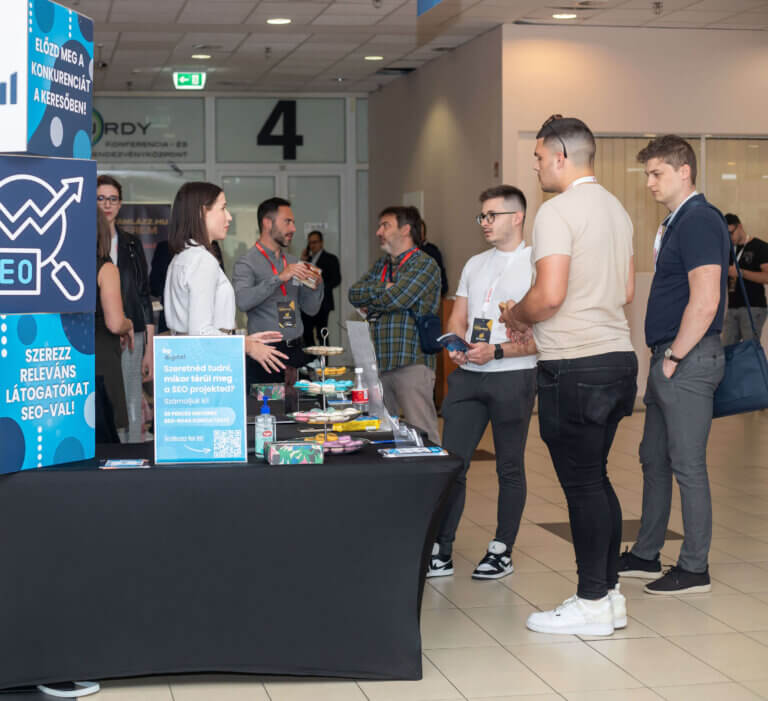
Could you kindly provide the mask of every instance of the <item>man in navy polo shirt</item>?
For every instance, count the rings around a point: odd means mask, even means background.
[[[645,167],[647,184],[655,199],[671,211],[658,232],[654,249],[655,269],[646,313],[645,334],[652,356],[645,398],[647,408],[640,452],[644,481],[641,528],[635,545],[621,556],[619,575],[654,580],[645,586],[646,593],[668,595],[711,591],[708,562],[712,528],[712,508],[706,461],[706,448],[712,419],[713,395],[724,373],[724,356],[719,335],[723,324],[729,253],[728,231],[723,215],[695,190],[696,158],[691,146],[679,136],[667,135],[652,140],[636,157]],[[679,483],[685,536],[676,565],[662,575],[659,554],[663,546],[670,513],[673,474]]]

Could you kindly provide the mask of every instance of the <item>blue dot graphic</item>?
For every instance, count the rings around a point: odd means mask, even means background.
[[[93,42],[93,21],[81,15],[78,15],[78,23],[80,31],[84,39],[89,42]]]
[[[31,345],[36,340],[37,332],[37,325],[33,316],[25,315],[20,318],[17,324],[17,335],[22,344],[27,345]]]
[[[73,158],[80,158],[89,159],[91,155],[91,137],[84,131],[80,129],[74,137],[73,146]]]
[[[3,438],[2,445],[2,458],[0,462],[5,471],[13,471],[20,470],[24,462],[25,452],[25,442],[23,433],[19,425],[13,420],[9,418],[0,417],[0,434]]]
[[[62,329],[67,339],[73,346],[78,351],[83,354],[90,355],[94,354],[94,314],[90,313],[70,313],[60,315]]]
[[[53,27],[55,18],[55,5],[48,0],[35,0],[34,9],[35,18],[40,29],[46,33],[50,32]]]
[[[61,441],[54,454],[54,463],[58,464],[62,463],[78,461],[84,459],[85,455],[83,447],[80,441],[76,438],[72,437],[68,437]]]

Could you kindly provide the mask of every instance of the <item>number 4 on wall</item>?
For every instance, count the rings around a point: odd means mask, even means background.
[[[283,146],[283,160],[296,160],[297,156],[296,146],[303,146],[303,136],[297,134],[297,104],[295,100],[279,100],[259,132],[257,138],[257,145],[262,146]],[[282,135],[273,133],[281,116],[283,120],[282,127]]]

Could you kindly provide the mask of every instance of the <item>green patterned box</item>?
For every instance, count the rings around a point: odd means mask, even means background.
[[[299,441],[289,441],[279,442],[269,443],[267,451],[267,460],[270,465],[311,464],[322,464],[324,456],[322,444],[318,443]]]
[[[268,384],[255,384],[251,385],[251,395],[256,397],[261,402],[265,396],[268,401],[285,399],[285,383],[270,383]]]

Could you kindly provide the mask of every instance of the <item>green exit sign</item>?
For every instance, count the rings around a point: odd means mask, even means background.
[[[176,90],[200,90],[204,89],[206,81],[206,72],[173,72],[173,83]]]

